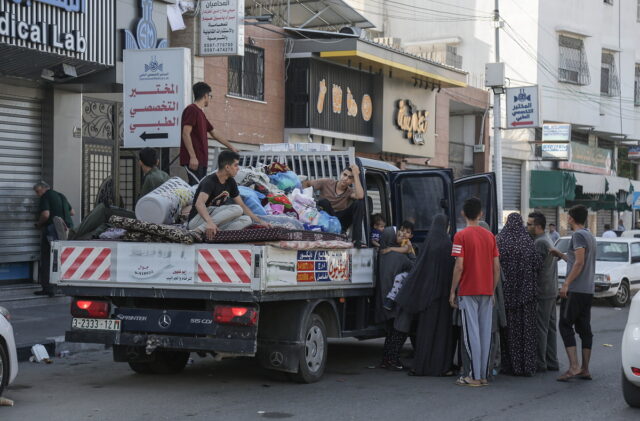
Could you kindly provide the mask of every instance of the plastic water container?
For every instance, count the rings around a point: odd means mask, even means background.
[[[191,187],[188,183],[178,177],[172,177],[160,186],[148,194],[139,199],[135,208],[135,212],[137,220],[160,224],[172,224],[182,208],[187,205],[192,203],[196,186]]]

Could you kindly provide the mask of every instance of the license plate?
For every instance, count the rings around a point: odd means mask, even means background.
[[[78,318],[72,318],[72,328],[75,329],[98,330],[120,331],[121,321],[114,319],[100,319]]]

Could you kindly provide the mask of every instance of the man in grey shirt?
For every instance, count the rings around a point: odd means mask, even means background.
[[[552,223],[550,223],[549,226],[549,236],[551,240],[552,244],[555,244],[560,237],[560,235],[556,229],[556,225]]]
[[[588,211],[583,205],[576,205],[569,210],[568,222],[574,233],[571,238],[567,255],[554,249],[553,253],[567,262],[567,276],[559,294],[562,299],[560,311],[559,328],[566,350],[570,365],[569,369],[556,380],[565,382],[576,377],[587,380],[592,380],[589,367],[593,337],[590,324],[592,299],[595,290],[594,275],[595,277],[596,243],[594,236],[585,227]],[[582,348],[582,367],[578,362],[575,333],[580,336]]]
[[[559,371],[559,364],[557,359],[556,300],[558,291],[557,280],[557,258],[552,254],[553,246],[549,237],[545,232],[546,218],[541,212],[533,212],[528,215],[527,228],[533,238],[536,251],[539,255],[542,263],[538,276],[537,291],[537,329],[538,337],[537,368],[538,372],[553,371]]]

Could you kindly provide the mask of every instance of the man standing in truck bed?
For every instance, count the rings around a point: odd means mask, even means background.
[[[316,190],[319,190],[321,199],[317,205],[330,215],[338,217],[341,223],[344,232],[352,225],[352,239],[356,247],[361,247],[364,242],[362,229],[363,225],[365,207],[364,204],[364,191],[360,179],[360,170],[356,163],[344,169],[341,174],[339,181],[329,178],[305,181],[304,187],[312,187]]]

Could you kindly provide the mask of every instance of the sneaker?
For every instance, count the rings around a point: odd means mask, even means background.
[[[63,219],[57,216],[53,216],[53,222],[58,240],[66,241],[68,237],[68,234],[69,230],[66,224]]]

